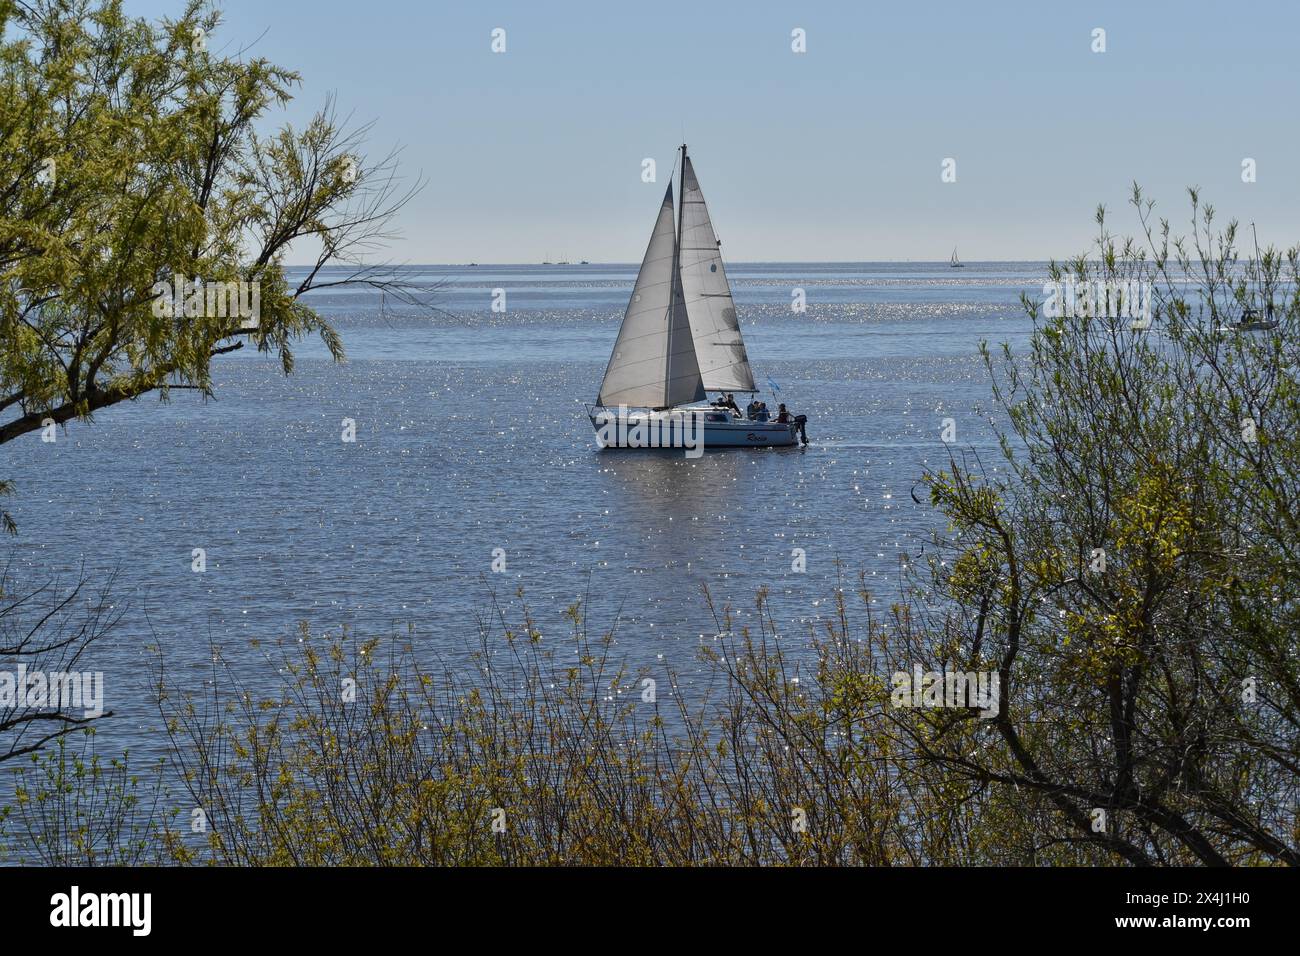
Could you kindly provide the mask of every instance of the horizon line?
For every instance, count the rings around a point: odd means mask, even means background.
[[[486,261],[437,262],[407,262],[396,264],[369,263],[359,266],[351,264],[326,265],[321,269],[332,268],[350,270],[370,268],[400,268],[438,266],[482,267],[487,266],[608,266],[612,265],[639,267],[640,262],[611,260],[607,261],[550,262],[536,261]],[[952,267],[947,259],[757,259],[753,260],[729,260],[727,265],[859,265],[882,264],[932,264]],[[1029,264],[1072,261],[1076,256],[1054,258],[961,260],[964,266],[975,264]],[[316,263],[285,263],[284,268],[316,268]]]

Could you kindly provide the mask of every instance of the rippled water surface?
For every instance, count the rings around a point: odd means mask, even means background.
[[[238,353],[217,360],[215,401],[176,391],[168,405],[149,398],[102,412],[92,426],[75,423],[51,445],[34,434],[6,446],[4,473],[18,488],[8,505],[21,528],[10,557],[20,581],[32,584],[85,569],[93,585],[115,571],[114,600],[126,613],[112,639],[92,654],[118,717],[106,732],[148,752],[157,745],[146,644],[160,642],[174,680],[200,682],[212,639],[258,683],[276,679],[248,642],[292,635],[303,620],[315,630],[413,634],[417,654],[461,664],[476,645],[474,618],[493,589],[512,604],[520,586],[542,628],[562,632],[562,608],[583,597],[597,626],[621,614],[618,651],[634,664],[670,663],[687,677],[698,668],[697,646],[716,630],[699,594],[702,584],[739,606],[752,605],[754,588],[767,584],[791,630],[823,609],[836,581],[835,560],[874,579],[885,605],[898,558],[934,520],[909,494],[924,465],[947,457],[938,436],[943,417],[957,419],[961,444],[992,447],[978,414],[990,397],[976,348],[981,339],[1023,344],[1028,325],[1017,303],[1020,292],[1042,289],[1043,264],[775,264],[729,266],[747,344],[760,381],[810,421],[810,448],[716,451],[692,461],[673,453],[598,451],[581,406],[595,395],[634,276],[635,266],[456,266],[412,268],[412,273],[442,283],[438,316],[417,315],[365,291],[318,295],[314,302],[342,331],[350,360],[333,365],[318,342],[303,342],[295,374],[285,378],[274,359]],[[807,552],[807,573],[790,571],[794,547]],[[506,290],[506,313],[490,312],[493,289]],[[356,443],[340,441],[344,417],[357,422]],[[207,572],[191,571],[193,548],[206,550]],[[796,287],[808,297],[805,315],[789,308]],[[490,572],[496,548],[506,551],[506,573]]]

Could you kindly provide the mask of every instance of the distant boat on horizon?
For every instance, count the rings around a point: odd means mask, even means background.
[[[1278,328],[1280,323],[1275,316],[1275,308],[1271,294],[1265,307],[1266,317],[1262,318],[1254,305],[1254,297],[1252,296],[1251,303],[1245,307],[1238,323],[1233,327],[1233,331],[1240,332],[1268,331]],[[1261,261],[1255,224],[1252,220],[1251,225],[1255,248],[1255,262]]]
[[[950,261],[950,267],[955,268],[961,268],[966,267],[964,263],[960,262],[957,256],[957,251],[955,246]]]
[[[1225,332],[1245,332],[1268,331],[1278,328],[1280,323],[1275,317],[1275,311],[1271,302],[1267,308],[1267,318],[1261,318],[1258,311],[1252,306],[1246,306],[1238,322],[1234,324],[1220,327],[1218,331]]]

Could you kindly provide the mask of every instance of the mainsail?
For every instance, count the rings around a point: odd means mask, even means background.
[[[739,327],[736,311],[720,254],[719,243],[689,157],[683,157],[682,199],[681,280],[699,368],[706,390],[756,392],[755,382]]]
[[[670,183],[642,263],[598,396],[598,404],[605,407],[624,406],[666,408],[705,399],[705,389],[696,355],[679,276],[677,238],[674,234],[673,191]]]

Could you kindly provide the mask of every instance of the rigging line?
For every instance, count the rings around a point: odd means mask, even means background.
[[[674,149],[674,159],[670,173],[670,180],[675,176],[678,171],[680,149]],[[678,197],[678,198],[680,202],[680,197]]]

